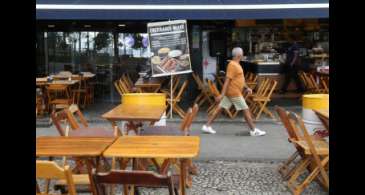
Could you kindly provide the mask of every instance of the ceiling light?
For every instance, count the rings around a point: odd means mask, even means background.
[[[54,28],[56,26],[54,25],[48,25],[49,28]]]
[[[127,25],[123,24],[118,24],[118,27],[125,27]]]
[[[87,28],[91,27],[91,25],[84,25],[85,28]]]

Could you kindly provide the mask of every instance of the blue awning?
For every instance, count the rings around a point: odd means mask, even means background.
[[[36,9],[36,18],[39,20],[149,20],[172,19],[198,19],[205,20],[228,19],[267,19],[310,18],[329,18],[329,0],[102,0],[42,0],[37,0]]]

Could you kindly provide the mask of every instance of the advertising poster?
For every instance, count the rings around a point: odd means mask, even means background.
[[[188,39],[187,28],[186,20],[176,20],[174,21],[159,22],[153,23],[148,23],[147,28],[150,43],[151,57],[151,61],[152,77],[166,76],[193,72],[191,70],[191,63],[190,59]]]

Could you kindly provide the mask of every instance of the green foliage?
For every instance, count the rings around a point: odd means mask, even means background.
[[[100,34],[99,32],[95,38],[94,37],[95,48],[98,52],[99,51],[104,48],[108,47],[112,40],[110,35],[108,34],[110,33],[104,32],[100,32]]]

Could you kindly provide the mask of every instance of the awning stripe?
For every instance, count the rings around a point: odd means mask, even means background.
[[[263,10],[286,9],[324,9],[329,8],[329,3],[315,3],[311,4],[307,3],[307,4],[255,4],[245,5],[119,5],[121,4],[115,5],[88,5],[76,4],[72,5],[68,4],[36,4],[36,9],[39,10]]]

